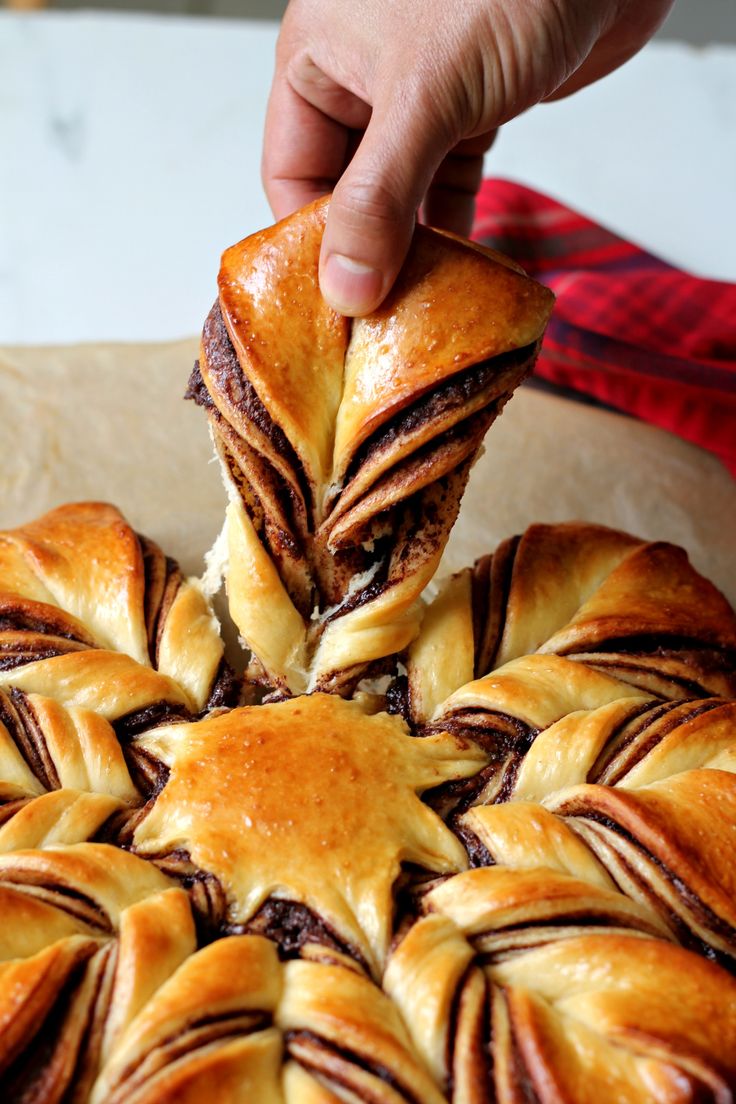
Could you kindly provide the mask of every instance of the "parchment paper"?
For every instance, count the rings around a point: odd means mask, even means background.
[[[119,506],[135,528],[156,540],[191,573],[201,573],[203,557],[222,525],[225,496],[202,412],[181,399],[198,346],[194,339],[159,345],[94,345],[59,348],[0,348],[0,392],[2,436],[0,467],[0,529],[18,525],[63,502],[84,499],[107,500]],[[694,564],[736,602],[736,484],[715,457],[662,431],[630,419],[522,387],[489,433],[485,453],[474,469],[459,520],[445,555],[445,567],[453,571],[534,521],[589,520],[624,529],[646,538],[668,540],[685,546]]]

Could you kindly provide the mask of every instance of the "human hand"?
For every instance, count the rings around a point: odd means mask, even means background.
[[[668,13],[671,0],[291,0],[282,24],[266,124],[263,159],[263,180],[274,215],[280,218],[322,194],[333,190],[321,253],[320,280],[323,296],[342,314],[360,316],[376,308],[389,291],[406,254],[420,206],[425,222],[463,234],[469,233],[485,155],[500,125],[542,100],[564,96],[617,68],[643,45]]]

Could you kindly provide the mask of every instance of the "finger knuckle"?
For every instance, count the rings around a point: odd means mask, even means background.
[[[373,224],[378,228],[397,225],[403,222],[405,214],[398,190],[383,178],[365,176],[359,179],[343,181],[336,190],[333,199],[333,207],[344,221],[357,225]]]

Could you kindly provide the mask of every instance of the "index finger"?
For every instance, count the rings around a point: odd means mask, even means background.
[[[262,179],[268,200],[276,218],[282,218],[332,189],[342,174],[348,155],[350,129],[320,111],[297,93],[282,73],[277,72],[269,99],[265,126],[262,165]]]

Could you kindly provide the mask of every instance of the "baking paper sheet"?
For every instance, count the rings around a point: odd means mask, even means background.
[[[89,499],[110,501],[119,506],[136,529],[155,539],[191,573],[201,573],[203,557],[222,525],[225,496],[202,411],[181,399],[198,347],[194,339],[158,345],[94,345],[70,347],[0,349],[0,400],[2,412],[2,461],[0,465],[0,528],[16,526],[65,501]],[[712,579],[736,605],[736,484],[716,458],[662,431],[621,416],[523,387],[518,391],[488,435],[485,453],[474,468],[459,520],[445,555],[445,568],[454,571],[534,521],[589,520],[621,528],[646,538],[668,540],[685,546],[697,568]]]

